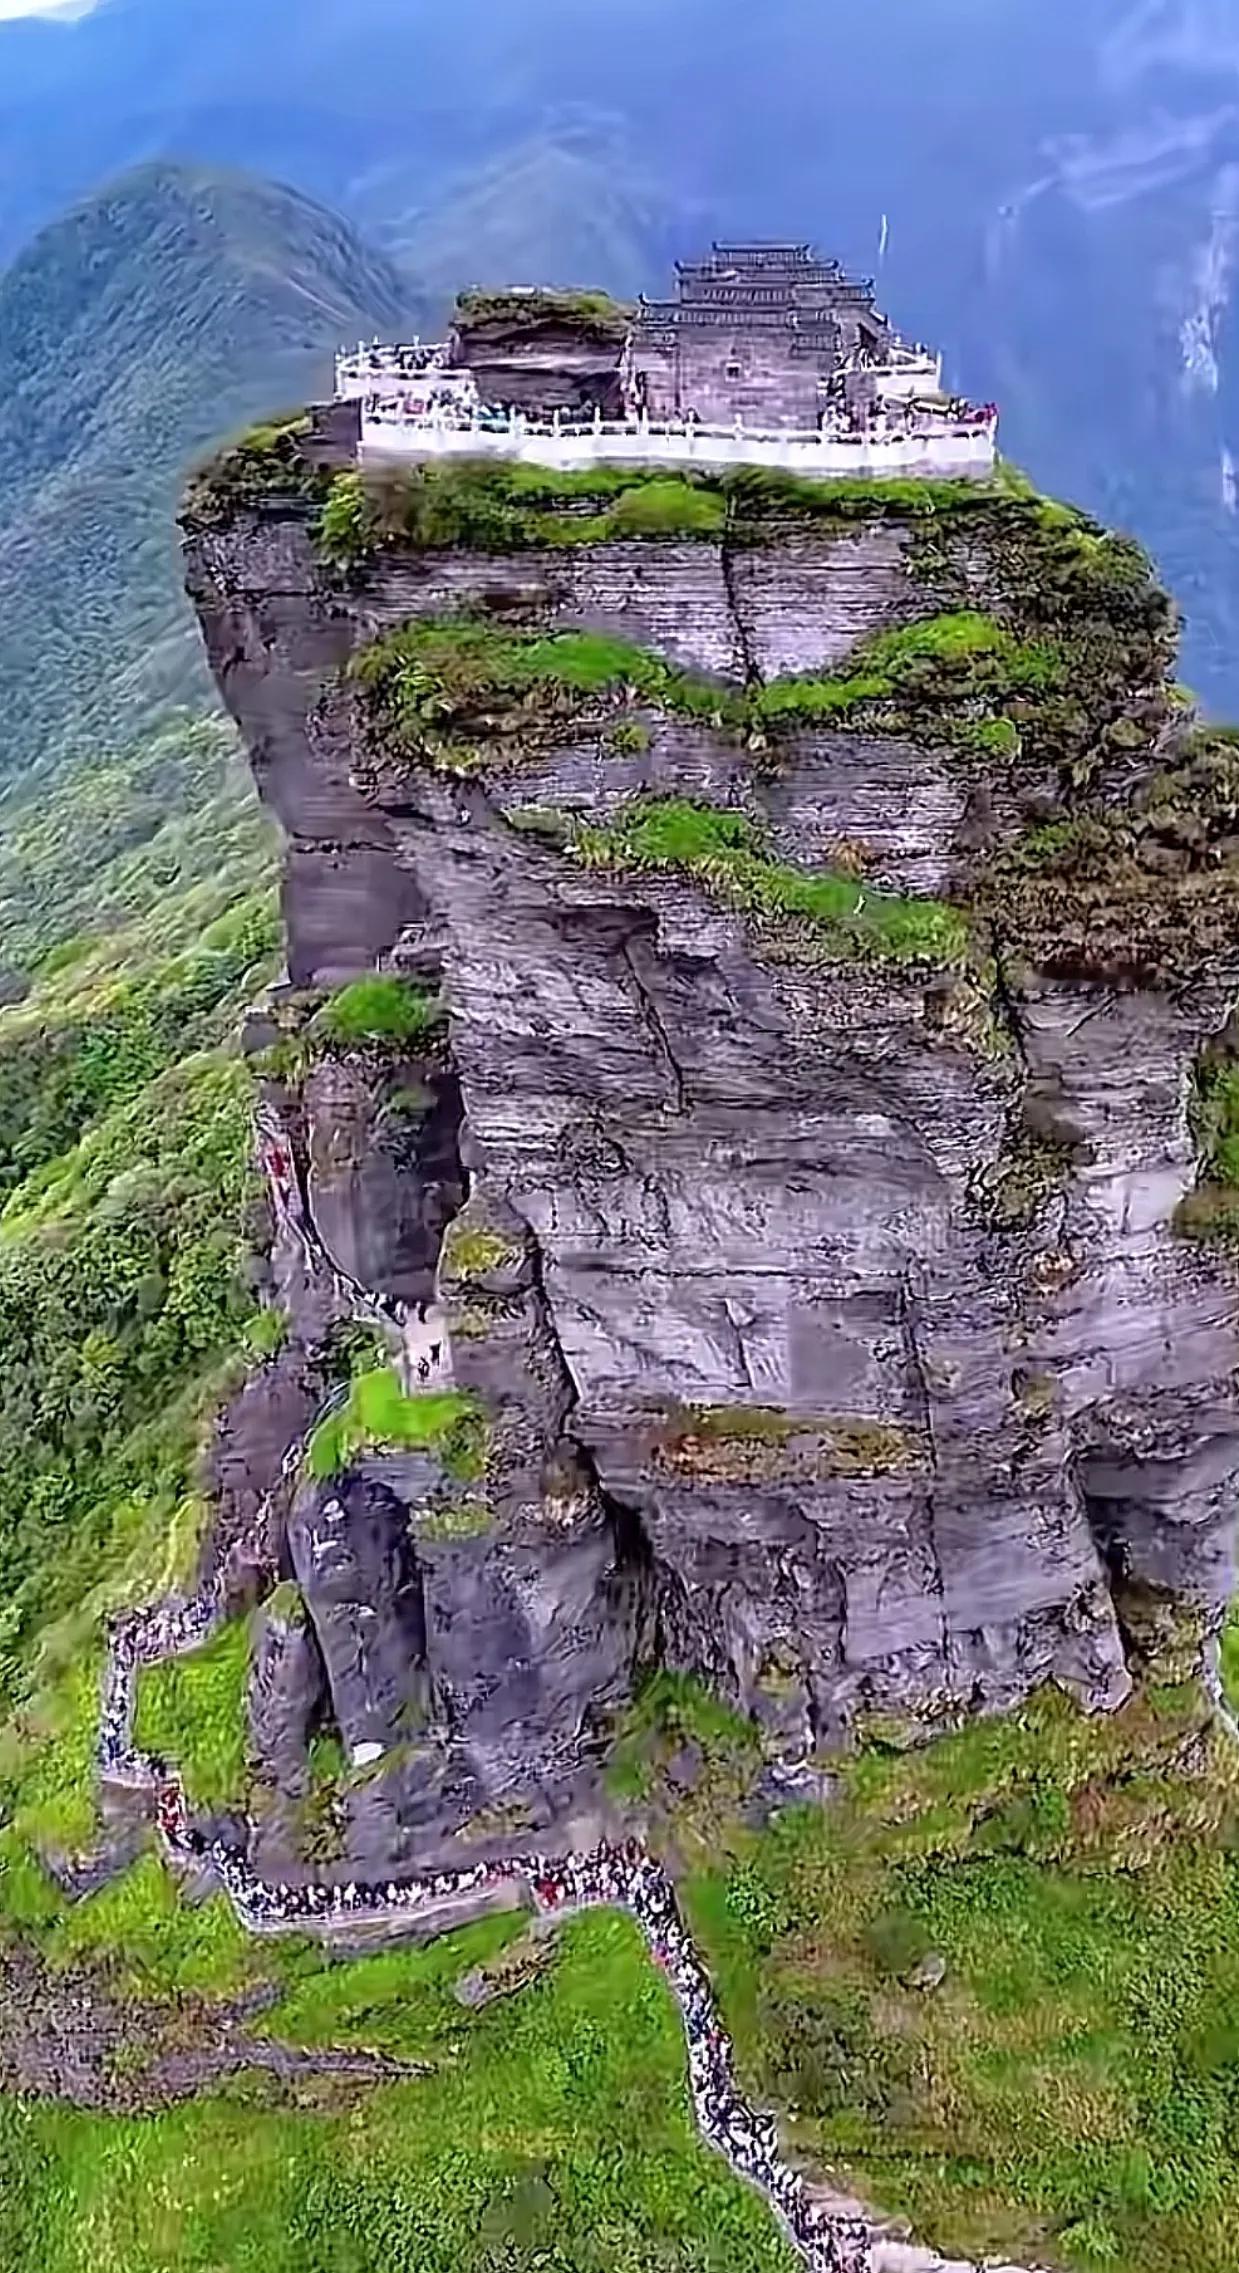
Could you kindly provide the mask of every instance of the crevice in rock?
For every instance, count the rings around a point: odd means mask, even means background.
[[[729,532],[725,530],[720,545],[720,560],[722,583],[744,668],[746,684],[750,687],[760,683],[761,676],[748,632],[740,608],[735,579],[736,549],[733,545]]]
[[[901,1275],[899,1287],[899,1322],[908,1364],[916,1387],[921,1408],[922,1423],[930,1454],[931,1470],[936,1475],[938,1467],[938,1451],[934,1423],[934,1407],[930,1383],[918,1331],[915,1297],[910,1272],[906,1269]]]
[[[645,1022],[655,1044],[659,1059],[674,1088],[676,1112],[683,1117],[689,1109],[685,1076],[675,1056],[665,1025],[637,964],[633,951],[633,942],[641,936],[642,927],[636,925],[621,944],[620,955],[628,973]]]
[[[1018,1057],[1026,1079],[1030,1073],[1021,1012],[1010,982],[1003,956],[1001,943],[995,942],[993,959],[994,967],[993,995],[995,1008],[999,1015],[1009,1039]]]

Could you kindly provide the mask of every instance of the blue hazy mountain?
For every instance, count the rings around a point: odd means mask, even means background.
[[[129,725],[206,682],[181,593],[173,516],[187,465],[215,440],[264,412],[329,390],[333,349],[344,338],[403,328],[421,320],[405,277],[339,218],[299,193],[232,172],[154,164],[135,169],[41,232],[0,279],[0,704],[5,724],[0,773],[19,772],[67,747],[123,737]]]

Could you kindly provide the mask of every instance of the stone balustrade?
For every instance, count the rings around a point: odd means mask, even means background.
[[[923,421],[902,429],[878,424],[866,430],[783,431],[712,427],[689,423],[531,421],[522,417],[410,418],[398,401],[385,402],[371,394],[362,401],[360,459],[362,465],[394,460],[503,459],[570,472],[601,465],[694,466],[707,470],[749,466],[779,469],[818,479],[920,477],[988,479],[996,463],[996,415],[983,413]]]
[[[424,343],[418,341],[407,344],[361,345],[355,353],[338,354],[335,365],[335,394],[337,400],[355,400],[374,394],[377,386],[406,384],[433,378],[436,383],[469,382],[471,375],[462,369],[450,367],[446,342]]]

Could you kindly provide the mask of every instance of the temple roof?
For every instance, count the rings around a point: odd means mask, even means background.
[[[850,306],[873,310],[873,282],[850,277],[837,260],[823,260],[810,243],[774,242],[729,243],[716,241],[706,256],[676,264],[678,296],[675,300],[639,301],[635,328],[639,338],[649,339],[652,334],[739,326],[746,330],[778,330],[799,335],[803,344],[830,341],[830,309]]]

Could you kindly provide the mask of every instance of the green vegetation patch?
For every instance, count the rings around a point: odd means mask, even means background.
[[[170,1997],[234,1991],[261,1970],[261,1958],[221,1894],[197,1905],[186,1904],[179,1882],[156,1854],[150,1852],[94,1895],[69,1905],[46,1943],[47,1954],[54,1965],[94,1962],[120,1975],[126,1985],[148,1995]]]
[[[753,468],[713,474],[689,467],[676,470],[602,465],[573,472],[481,459],[337,473],[326,494],[318,525],[318,547],[329,564],[348,569],[389,548],[463,548],[498,554],[635,538],[726,540],[735,545],[760,544],[787,527],[813,526],[827,539],[846,535],[863,523],[893,519],[926,531],[959,521],[964,531],[982,508],[994,509],[994,494],[976,483],[820,481]]]
[[[1147,1686],[1121,1714],[1086,1718],[1056,1693],[911,1752],[876,1742],[839,1767],[840,1792],[829,1810],[788,1809],[761,1834],[707,1827],[688,1900],[753,2090],[798,2111],[790,2127],[798,2143],[952,2254],[1057,2263],[1087,2273],[1110,2263],[1141,2273],[1198,2265],[1236,2273],[1239,2242],[1232,2211],[1239,2175],[1233,2108],[1239,2057],[1239,1854],[1235,1841],[1239,1756],[1211,1725],[1197,1688]]]
[[[526,289],[467,288],[458,295],[453,318],[457,330],[468,340],[482,330],[521,336],[545,330],[570,331],[584,343],[619,348],[626,341],[633,318],[633,308],[598,290],[538,287]]]
[[[637,705],[655,706],[670,713],[721,725],[744,723],[744,701],[737,691],[696,677],[627,642],[598,633],[517,634],[487,622],[430,620],[411,624],[364,649],[351,666],[377,740],[401,757],[446,771],[468,773],[489,764],[512,764],[579,735],[601,734]]]
[[[676,1412],[657,1434],[655,1456],[660,1463],[679,1475],[722,1483],[773,1482],[925,1472],[929,1465],[929,1446],[924,1431],[888,1422],[854,1417],[798,1415],[777,1409],[732,1406],[687,1408]]]
[[[641,1804],[652,1822],[662,1820],[674,1838],[677,1825],[690,1840],[696,1834],[708,1843],[717,1826],[730,1822],[746,1800],[762,1761],[759,1729],[725,1697],[697,1676],[663,1671],[649,1678],[618,1724],[606,1772],[607,1787],[614,1800]],[[687,1752],[693,1765],[692,1792],[672,1786],[673,1771]]]
[[[1221,1636],[1220,1655],[1220,1668],[1225,1698],[1232,1712],[1239,1716],[1239,1605],[1235,1605],[1228,1616]]]
[[[337,2099],[326,2081],[310,2110],[274,2104],[259,2079],[245,2078],[223,2093],[137,2117],[105,2117],[54,2105],[0,2101],[0,2228],[12,2273],[166,2273],[173,2265],[289,2273],[494,2273],[495,2267],[545,2266],[549,2273],[641,2273],[665,2266],[710,2273],[795,2273],[795,2259],[764,2203],[697,2137],[689,2103],[682,2034],[671,1995],[629,1919],[598,1913],[569,1922],[557,1938],[554,1965],[529,1989],[468,2014],[452,1992],[462,1973],[493,1962],[527,1927],[525,1918],[494,1919],[424,1950],[399,1950],[312,1971],[262,2023],[274,2037],[425,2061],[432,2073]]]
[[[182,511],[189,528],[217,526],[238,511],[261,503],[272,495],[315,503],[325,501],[330,485],[330,474],[307,461],[300,447],[313,428],[310,416],[299,413],[256,424],[211,457],[192,477]]]
[[[302,1628],[307,1624],[308,1612],[300,1588],[294,1581],[286,1580],[281,1582],[265,1600],[261,1606],[264,1618],[282,1623],[291,1628]]]
[[[1173,761],[1151,776],[1135,769],[1128,788],[1109,803],[1089,794],[1065,798],[1061,814],[1035,824],[992,860],[977,878],[976,902],[1009,952],[1042,969],[1129,986],[1185,985],[1230,955],[1239,925],[1239,853],[1233,820],[1239,809],[1239,750],[1224,734],[1205,727],[1190,738]]]
[[[487,1434],[484,1417],[476,1399],[459,1391],[439,1391],[410,1396],[404,1392],[395,1373],[388,1367],[355,1376],[346,1405],[319,1424],[310,1439],[307,1452],[310,1474],[321,1481],[340,1473],[359,1452],[381,1446],[424,1449],[436,1455],[450,1475],[465,1483],[481,1477],[486,1464]]]
[[[0,1692],[21,1695],[27,1646],[43,1620],[82,1619],[123,1566],[139,1536],[157,1542],[141,1586],[165,1556],[179,1507],[195,1497],[201,1437],[227,1361],[240,1350],[255,1306],[246,1282],[245,1202],[250,1189],[251,1089],[245,1066],[223,1050],[187,1058],[102,1115],[68,1151],[45,1162],[12,1191],[0,1219]],[[70,1663],[77,1645],[66,1627],[63,1642],[42,1645],[46,1669]]]
[[[212,1811],[243,1805],[248,1792],[247,1703],[251,1658],[250,1625],[246,1618],[229,1622],[199,1651],[139,1669],[136,1681],[135,1739],[138,1747],[175,1763],[181,1770],[191,1804]]]
[[[1190,1117],[1199,1165],[1198,1183],[1179,1205],[1175,1215],[1175,1229],[1187,1238],[1230,1247],[1239,1242],[1239,1061],[1226,1039],[1204,1052],[1194,1068]]]
[[[421,1510],[414,1519],[419,1540],[443,1543],[461,1542],[483,1537],[493,1530],[495,1523],[494,1509],[486,1499],[476,1496]]]
[[[964,962],[969,950],[969,929],[964,915],[944,902],[885,894],[842,872],[813,872],[790,867],[769,856],[758,824],[743,814],[676,799],[634,800],[605,825],[571,823],[568,848],[588,866],[681,869],[715,896],[757,919],[766,937],[776,943],[788,928],[812,954],[826,959],[860,957],[949,965]]]
[[[963,609],[876,634],[858,649],[847,672],[835,677],[800,676],[777,680],[760,690],[753,705],[761,720],[834,718],[863,704],[888,701],[902,695],[939,702],[944,709],[978,705],[1061,684],[1064,666],[1050,644],[1022,644],[1011,631],[987,614]],[[1007,720],[991,720],[1005,745],[1015,730]]]
[[[958,609],[873,636],[834,675],[802,674],[740,689],[682,669],[650,651],[599,633],[519,631],[487,619],[427,619],[412,623],[363,649],[351,667],[379,742],[407,759],[458,772],[512,764],[588,732],[620,757],[650,746],[650,712],[707,723],[762,751],[805,727],[821,726],[905,735],[950,749],[986,766],[1017,755],[1063,684],[1066,666],[1055,642],[1023,640],[990,614]]]
[[[375,974],[362,977],[340,988],[316,1015],[310,1028],[313,1035],[343,1049],[372,1043],[389,1047],[417,1040],[441,1027],[445,1013],[439,1000],[403,978],[390,974]]]
[[[504,555],[545,548],[558,549],[626,540],[720,540],[727,526],[727,502],[718,490],[690,471],[672,475],[602,467],[573,475],[481,459],[337,473],[316,522],[316,544],[328,565],[347,570],[391,549],[462,549]]]
[[[481,1278],[491,1273],[511,1268],[521,1262],[524,1250],[517,1240],[480,1224],[472,1225],[466,1222],[451,1225],[444,1240],[442,1267],[453,1278],[467,1280]]]

